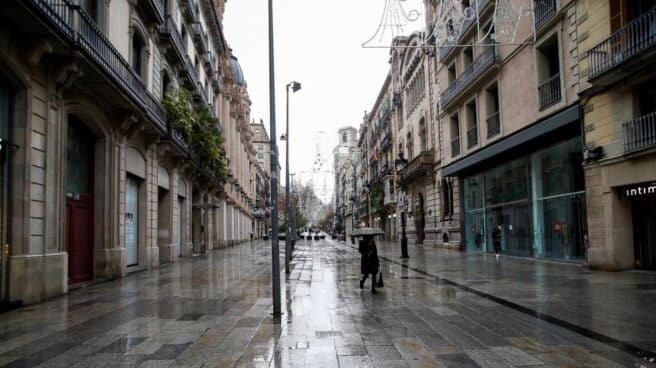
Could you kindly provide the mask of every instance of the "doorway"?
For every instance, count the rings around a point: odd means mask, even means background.
[[[66,161],[67,165],[66,188],[66,249],[69,255],[68,266],[68,284],[76,284],[93,279],[93,235],[94,213],[93,207],[94,197],[93,169],[95,144],[95,137],[83,122],[74,115],[70,115],[68,119]]]
[[[650,270],[656,270],[656,196],[649,198],[642,198],[632,201],[634,234],[635,260],[636,268]]]
[[[416,240],[416,244],[423,244],[425,237],[424,229],[425,227],[424,204],[424,200],[423,196],[420,192],[417,196],[417,202],[414,213],[415,221]]]
[[[125,242],[127,253],[127,266],[133,266],[138,264],[139,222],[139,187],[140,181],[135,177],[128,175],[126,182],[126,197],[125,220]]]

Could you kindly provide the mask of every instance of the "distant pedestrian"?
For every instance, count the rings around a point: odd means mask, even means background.
[[[492,240],[494,248],[495,254],[497,261],[499,258],[499,254],[501,250],[501,226],[497,225],[492,232]]]
[[[363,274],[363,277],[360,282],[360,288],[363,289],[365,282],[369,275],[371,275],[371,292],[375,294],[377,293],[376,288],[376,277],[379,271],[380,264],[375,243],[372,236],[365,236],[363,240],[360,243],[359,250],[362,255],[361,270]]]

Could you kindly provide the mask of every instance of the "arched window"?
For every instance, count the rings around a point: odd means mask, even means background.
[[[407,141],[406,145],[407,157],[408,160],[412,160],[414,158],[413,145],[413,141],[412,132],[408,132],[407,135]]]
[[[146,63],[145,59],[146,55],[146,43],[144,38],[136,29],[133,33],[131,43],[132,43],[131,54],[131,63],[132,69],[140,75],[142,79],[145,79],[146,73]]]

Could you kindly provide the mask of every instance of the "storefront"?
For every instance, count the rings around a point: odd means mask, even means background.
[[[465,247],[467,251],[493,252],[492,239],[492,232],[495,227],[499,228],[501,236],[501,253],[518,256],[572,260],[581,260],[585,257],[583,241],[585,214],[585,191],[580,138],[574,137],[540,150],[501,164],[490,169],[463,178],[465,234]]]
[[[656,270],[656,182],[648,182],[623,187],[619,188],[619,195],[621,200],[626,201],[630,201],[632,215],[633,231],[633,240],[635,259],[635,267],[639,269]]]
[[[442,169],[442,176],[457,176],[460,181],[462,233],[462,250],[470,252],[494,252],[493,233],[497,228],[501,240],[500,249],[501,254],[524,257],[543,258],[579,262],[585,259],[584,236],[587,230],[586,221],[585,180],[578,104],[491,144]]]

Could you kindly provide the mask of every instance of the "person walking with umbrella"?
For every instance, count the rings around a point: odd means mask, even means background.
[[[372,293],[376,294],[376,277],[380,269],[380,262],[378,257],[377,248],[374,239],[374,235],[382,233],[382,230],[373,228],[365,228],[363,229],[359,229],[354,232],[354,236],[362,236],[363,238],[359,243],[359,252],[361,255],[361,273],[363,276],[360,282],[360,288],[363,289],[367,278],[371,273],[372,281],[372,285],[371,289]],[[382,274],[380,280],[378,286],[382,286]]]

